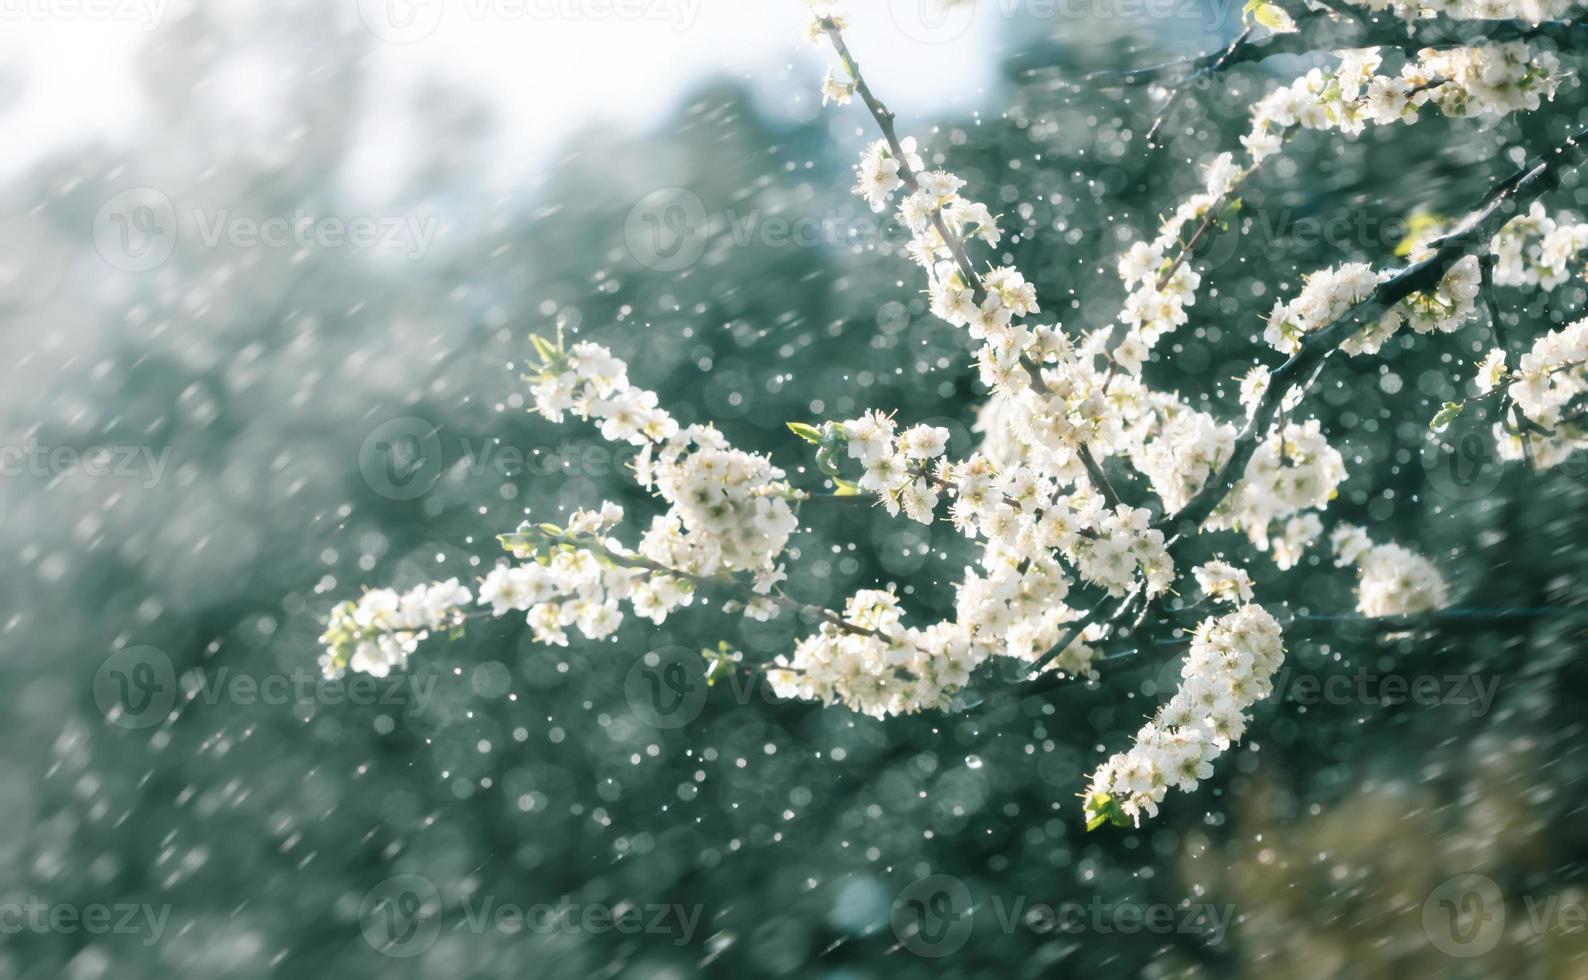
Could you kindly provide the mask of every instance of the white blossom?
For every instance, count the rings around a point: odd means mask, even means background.
[[[1212,773],[1212,761],[1243,736],[1247,722],[1246,708],[1270,694],[1273,676],[1284,657],[1280,626],[1261,606],[1245,604],[1229,614],[1204,620],[1197,629],[1181,672],[1182,685],[1151,721],[1141,728],[1130,751],[1114,755],[1094,773],[1087,795],[1088,815],[1110,802],[1138,824],[1142,815],[1153,816],[1170,788],[1191,791]]]

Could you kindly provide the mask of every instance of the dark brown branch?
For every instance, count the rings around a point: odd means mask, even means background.
[[[1579,166],[1588,152],[1588,133],[1584,131],[1491,189],[1470,218],[1452,233],[1432,243],[1434,254],[1412,265],[1378,286],[1372,294],[1330,324],[1303,337],[1299,350],[1273,372],[1267,390],[1237,438],[1233,455],[1182,510],[1159,521],[1160,528],[1190,530],[1199,526],[1227,496],[1243,474],[1248,461],[1273,424],[1288,390],[1332,355],[1342,343],[1385,315],[1391,308],[1413,294],[1433,291],[1457,261],[1486,249],[1504,223],[1538,197],[1559,187],[1565,174]]]
[[[1409,24],[1388,14],[1365,20],[1350,20],[1325,15],[1297,18],[1297,32],[1269,35],[1254,42],[1244,35],[1225,48],[1192,58],[1180,59],[1135,69],[1092,73],[1082,80],[1089,83],[1110,82],[1117,85],[1136,85],[1163,81],[1181,73],[1180,87],[1240,64],[1256,63],[1281,55],[1300,55],[1355,48],[1388,47],[1412,56],[1422,49],[1546,39],[1562,50],[1588,49],[1588,20],[1550,21],[1535,25],[1523,20],[1463,20],[1441,15]],[[1051,65],[1024,65],[1023,70],[1040,70]]]

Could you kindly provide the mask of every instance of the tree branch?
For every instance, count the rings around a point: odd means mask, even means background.
[[[1175,84],[1164,104],[1159,110],[1146,135],[1146,141],[1149,147],[1158,145],[1156,139],[1158,132],[1166,122],[1173,108],[1189,87],[1201,78],[1209,76],[1223,69],[1237,52],[1247,45],[1253,29],[1248,27],[1217,55],[1214,61],[1206,68],[1195,72]]]
[[[855,84],[855,90],[874,119],[899,167],[898,175],[907,190],[912,194],[919,189],[917,176],[910,167],[896,133],[895,116],[872,92],[843,38],[840,30],[832,20],[826,18],[821,24]],[[930,216],[931,223],[950,252],[958,268],[972,290],[976,302],[979,306],[986,298],[987,292],[964,249],[963,244],[943,220],[940,209],[934,209]]]
[[[802,613],[830,624],[847,633],[882,639],[892,639],[881,632],[850,623],[832,610],[796,601],[779,592],[762,594],[730,578],[695,574],[670,567],[640,556],[614,551],[594,536],[581,536],[562,534],[553,535],[534,529],[501,536],[507,538],[518,536],[537,538],[553,544],[564,544],[596,554],[615,565],[682,579],[701,587],[716,588],[732,592],[742,601],[768,600],[783,608]]]
[[[1087,83],[1114,81],[1115,85],[1135,85],[1160,82],[1180,71],[1185,75],[1176,84],[1179,88],[1240,64],[1257,63],[1281,55],[1301,55],[1355,48],[1384,47],[1396,49],[1410,56],[1425,48],[1445,48],[1483,43],[1538,40],[1549,40],[1562,50],[1588,50],[1588,20],[1548,21],[1536,25],[1522,20],[1463,20],[1440,15],[1410,23],[1386,15],[1370,20],[1349,20],[1323,15],[1297,18],[1297,32],[1268,35],[1254,42],[1246,33],[1221,50],[1134,69],[1095,72],[1082,78]],[[1021,70],[1032,71],[1055,67],[1051,65],[1023,65]]]
[[[1559,187],[1565,174],[1577,168],[1588,153],[1588,132],[1583,132],[1526,166],[1491,190],[1464,224],[1450,234],[1430,244],[1436,248],[1432,255],[1410,266],[1378,286],[1372,294],[1327,326],[1305,335],[1299,350],[1272,374],[1268,388],[1236,440],[1234,452],[1217,474],[1176,514],[1168,515],[1158,523],[1164,529],[1176,528],[1188,531],[1200,526],[1239,481],[1250,458],[1270,428],[1290,387],[1320,365],[1345,341],[1386,314],[1395,305],[1415,293],[1433,291],[1457,262],[1486,248],[1507,220],[1536,198]]]

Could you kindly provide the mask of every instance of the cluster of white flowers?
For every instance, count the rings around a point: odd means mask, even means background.
[[[1168,512],[1179,512],[1231,455],[1236,437],[1235,426],[1221,423],[1208,414],[1178,406],[1167,408],[1156,436],[1131,455],[1133,465],[1146,476]]]
[[[1291,301],[1277,303],[1268,319],[1263,339],[1276,349],[1286,353],[1296,353],[1305,335],[1330,325],[1368,297],[1392,274],[1387,270],[1375,271],[1365,263],[1348,263],[1338,267],[1321,270],[1306,277],[1304,286]],[[1433,291],[1412,294],[1340,345],[1348,355],[1374,354],[1406,323],[1419,333],[1452,332],[1475,315],[1481,282],[1479,259],[1469,255],[1453,265]]]
[[[1306,334],[1325,327],[1367,298],[1389,274],[1375,271],[1365,263],[1348,263],[1337,267],[1321,270],[1305,277],[1303,287],[1293,299],[1277,303],[1268,319],[1263,339],[1273,348],[1291,355],[1300,349],[1302,339]]]
[[[928,170],[914,139],[899,139],[850,58],[822,84],[823,101],[846,105],[859,92],[885,132],[860,155],[854,190],[879,212],[892,206],[912,237],[908,253],[925,270],[931,311],[968,333],[989,398],[984,449],[958,462],[947,455],[948,431],[869,411],[847,421],[790,427],[818,446],[817,462],[842,493],[873,492],[889,514],[930,524],[944,495],[952,524],[981,547],[956,585],[953,618],[910,628],[894,591],[859,590],[834,611],[804,607],[821,625],[767,669],[774,691],[882,716],[955,706],[978,667],[998,656],[1071,676],[1090,676],[1097,651],[1118,624],[1092,620],[1104,592],[1113,618],[1144,612],[1179,576],[1164,531],[1239,451],[1253,450],[1243,472],[1202,527],[1237,530],[1286,569],[1323,533],[1322,512],[1347,474],[1316,420],[1294,418],[1305,384],[1292,383],[1268,432],[1246,432],[1145,383],[1143,365],[1161,339],[1187,322],[1202,281],[1188,254],[1249,176],[1298,127],[1356,135],[1367,125],[1414,120],[1424,104],[1458,117],[1529,110],[1554,93],[1558,73],[1552,57],[1515,43],[1424,51],[1395,76],[1380,76],[1378,51],[1342,51],[1336,70],[1312,72],[1258,102],[1243,164],[1225,152],[1207,166],[1202,187],[1162,221],[1155,239],[1130,246],[1117,265],[1129,293],[1114,328],[1078,329],[1023,322],[1040,312],[1035,286],[1010,264],[976,272],[966,247],[997,248],[1004,234],[989,207],[961,195],[967,183],[946,169]],[[639,447],[634,476],[666,509],[621,542],[622,509],[610,503],[573,513],[566,528],[527,524],[501,539],[515,560],[493,568],[479,585],[479,603],[496,616],[523,612],[538,642],[565,646],[571,626],[588,639],[610,637],[623,622],[623,605],[657,624],[705,588],[731,589],[746,616],[763,620],[798,602],[780,592],[798,504],[813,494],[793,488],[768,457],[736,450],[709,425],[681,426],[649,391],[630,384],[627,364],[596,344],[537,341],[542,364],[531,379],[534,410],[555,423],[570,415],[596,423],[604,439]],[[1198,626],[1179,690],[1125,752],[1098,769],[1087,804],[1089,814],[1151,815],[1171,785],[1190,790],[1245,728],[1247,707],[1268,693],[1282,654],[1280,627],[1253,599],[1252,576],[1229,561],[1211,561],[1192,570],[1203,593],[1237,608]],[[386,672],[401,667],[425,635],[462,625],[471,591],[453,580],[398,594],[385,589],[335,607],[324,639],[326,671]],[[1541,340],[1515,374],[1491,354],[1479,383],[1504,387],[1536,426],[1551,426],[1563,447],[1588,439],[1573,415],[1588,384],[1582,369],[1588,330],[1582,322]],[[1339,562],[1359,567],[1358,607],[1369,616],[1426,611],[1445,604],[1445,584],[1427,560],[1347,528],[1334,535]],[[1370,295],[1388,275],[1360,263],[1317,272],[1269,317],[1265,338],[1286,354]],[[1500,283],[1558,285],[1588,243],[1588,228],[1534,212],[1510,222],[1494,243]],[[1451,330],[1475,314],[1481,266],[1471,257],[1456,264],[1433,291],[1409,298],[1343,346],[1352,353],[1372,353],[1404,323],[1421,332]],[[1105,467],[1128,467],[1143,476],[1162,505],[1162,517],[1122,497]],[[1480,16],[1501,5],[1479,1],[1395,3],[1396,13]],[[1260,364],[1240,379],[1239,400],[1249,419],[1268,395],[1273,376]],[[812,0],[812,39],[844,26],[827,0]],[[1556,13],[1557,0],[1522,0],[1528,16]],[[1090,610],[1068,605],[1073,591],[1089,591]]]
[[[876,140],[861,153],[856,169],[855,193],[866,199],[875,213],[885,210],[893,194],[905,185],[905,177],[900,175],[919,172],[925,166],[916,151],[916,142],[913,137],[907,137],[899,143],[904,156],[894,154],[885,139]]]
[[[1358,573],[1357,608],[1364,616],[1377,617],[1420,614],[1437,610],[1448,606],[1448,589],[1437,568],[1427,559],[1397,544],[1373,544],[1364,530],[1354,525],[1341,525],[1332,535],[1331,541],[1338,566],[1356,566]]]
[[[1151,513],[1146,509],[1121,504],[1111,511],[1104,510],[1097,521],[1095,535],[1079,537],[1074,548],[1076,565],[1083,578],[1108,590],[1111,594],[1122,595],[1137,583],[1138,576],[1148,595],[1155,595],[1167,589],[1174,579],[1173,563],[1165,548],[1163,532],[1150,526]]]
[[[1480,263],[1476,256],[1467,256],[1454,264],[1433,292],[1415,293],[1394,308],[1373,327],[1346,342],[1341,348],[1349,354],[1376,352],[1387,339],[1395,333],[1402,321],[1409,324],[1417,333],[1452,332],[1475,315],[1481,283]],[[1415,261],[1424,257],[1423,249],[1417,248],[1410,253]]]
[[[636,462],[636,476],[641,486],[653,490],[670,505],[668,512],[653,519],[639,549],[644,556],[673,568],[708,576],[724,572],[770,573],[799,523],[789,503],[795,492],[784,480],[785,474],[765,456],[734,450],[716,428],[693,424],[654,450],[643,450]]]
[[[1069,593],[1070,578],[1051,554],[1038,551],[1033,557],[1022,557],[1022,551],[1012,550],[1008,541],[993,541],[984,551],[977,570],[968,570],[956,593],[957,623],[962,624],[977,645],[992,653],[1031,663],[1056,646],[1082,613],[1063,602]],[[1046,669],[1080,677],[1088,674],[1096,651],[1084,641],[1098,639],[1103,631],[1089,628],[1055,655]]]
[[[1121,504],[1109,509],[1100,494],[1088,489],[1060,495],[1055,481],[1029,466],[1018,464],[1000,472],[984,455],[974,454],[962,463],[939,466],[939,473],[955,499],[951,512],[954,522],[968,535],[981,534],[988,541],[990,557],[1002,550],[1017,566],[1038,564],[1056,554],[1071,562],[1082,578],[1120,596],[1137,584],[1138,572],[1150,595],[1164,591],[1173,580],[1173,565],[1165,549],[1162,531],[1150,526],[1150,511]],[[983,565],[997,566],[996,558],[988,558]]]
[[[531,390],[536,411],[551,422],[562,422],[566,411],[578,417],[598,420],[603,439],[643,446],[668,439],[677,432],[678,426],[669,414],[657,407],[657,397],[654,392],[632,387],[627,376],[627,365],[602,346],[588,342],[575,344],[566,354],[565,362],[533,379]]]
[[[1491,351],[1480,367],[1477,385],[1486,392],[1502,387],[1532,426],[1526,433],[1517,432],[1504,417],[1494,428],[1501,458],[1516,460],[1531,455],[1536,465],[1543,469],[1558,465],[1580,449],[1588,448],[1588,320],[1581,320],[1540,336],[1530,350],[1521,357],[1517,371],[1508,372],[1503,351]]]
[[[1246,709],[1272,692],[1273,677],[1283,659],[1282,629],[1272,616],[1256,604],[1243,604],[1229,614],[1204,620],[1196,630],[1182,670],[1182,685],[1154,718],[1140,729],[1130,751],[1114,755],[1095,772],[1085,800],[1089,819],[1102,819],[1114,807],[1138,825],[1142,815],[1153,816],[1170,787],[1190,791],[1213,772],[1212,762],[1243,736],[1248,720]],[[1225,592],[1238,598],[1240,587]]]
[[[1532,49],[1525,41],[1424,50],[1404,65],[1397,76],[1376,74],[1382,60],[1378,48],[1340,51],[1341,64],[1333,73],[1315,68],[1288,85],[1272,91],[1254,106],[1251,132],[1242,139],[1254,166],[1280,151],[1287,135],[1295,128],[1337,131],[1346,136],[1358,136],[1367,126],[1416,121],[1423,106],[1433,105],[1450,117],[1496,116],[1538,109],[1543,99],[1552,98],[1560,82],[1559,63],[1552,52]]]
[[[798,523],[789,502],[796,495],[767,457],[733,449],[719,430],[698,424],[681,429],[668,413],[657,407],[656,393],[630,385],[626,364],[601,345],[579,342],[565,353],[555,352],[532,386],[536,411],[551,421],[561,421],[565,410],[578,417],[599,420],[602,437],[643,447],[634,466],[639,485],[653,490],[670,505],[668,512],[655,518],[638,549],[646,558],[703,577],[725,572],[771,573]]]
[[[971,671],[988,655],[986,645],[972,644],[965,629],[942,622],[925,630],[903,629],[897,596],[884,590],[862,590],[847,599],[843,619],[858,630],[846,630],[829,623],[797,644],[791,657],[780,657],[767,672],[768,681],[779,696],[834,702],[875,717],[948,707],[969,682]]]
[[[1562,78],[1558,59],[1552,51],[1540,49],[1523,42],[1510,42],[1421,52],[1419,63],[1405,68],[1399,81],[1413,91],[1423,87],[1433,94],[1432,102],[1448,117],[1465,117],[1497,116],[1537,110],[1544,100],[1553,98]]]
[[[966,183],[954,174],[940,170],[926,172],[913,137],[899,139],[896,154],[887,139],[878,140],[862,151],[856,169],[855,193],[866,199],[874,211],[883,211],[900,188],[910,189],[896,210],[901,222],[911,233],[910,256],[927,271],[931,308],[935,314],[954,326],[967,327],[971,337],[982,342],[978,355],[983,381],[994,388],[1009,385],[1022,369],[1023,359],[1040,354],[1052,341],[1043,335],[1055,333],[1051,328],[1028,328],[1015,320],[1040,312],[1034,288],[1014,266],[1000,266],[970,280],[953,244],[976,240],[995,247],[1003,237],[995,217],[985,204],[965,199],[958,192]]]
[[[1250,603],[1253,597],[1253,583],[1248,573],[1225,561],[1210,561],[1194,568],[1194,576],[1200,589],[1211,599],[1237,604]]]
[[[1336,70],[1315,69],[1264,97],[1254,106],[1251,132],[1241,139],[1249,158],[1243,167],[1228,152],[1218,156],[1204,169],[1205,189],[1185,199],[1161,224],[1155,240],[1133,244],[1119,260],[1118,271],[1129,292],[1120,319],[1128,329],[1112,353],[1116,363],[1134,375],[1161,337],[1187,322],[1186,308],[1194,305],[1201,278],[1177,253],[1191,246],[1185,228],[1222,208],[1257,166],[1280,151],[1288,134],[1297,128],[1335,130],[1347,136],[1359,135],[1367,125],[1414,121],[1422,105],[1434,104],[1449,116],[1498,115],[1537,108],[1541,98],[1552,98],[1559,81],[1558,63],[1549,52],[1534,53],[1523,43],[1424,51],[1397,76],[1375,75],[1381,61],[1378,49],[1342,50]],[[1276,308],[1265,339],[1278,349],[1293,353],[1302,333],[1328,322],[1350,305],[1337,305],[1348,296],[1365,296],[1379,276],[1364,265],[1354,264],[1314,275],[1300,297]],[[1421,332],[1453,329],[1471,310],[1470,302],[1451,308],[1452,295],[1420,297],[1350,342],[1348,353],[1371,353],[1406,320]],[[1476,265],[1462,268],[1441,290],[1462,295],[1476,278]]]
[[[1588,247],[1588,224],[1553,221],[1536,202],[1528,214],[1510,220],[1491,243],[1496,259],[1494,282],[1499,285],[1552,289],[1567,280],[1578,255]],[[1268,319],[1264,340],[1284,353],[1295,353],[1306,334],[1327,326],[1370,295],[1376,286],[1391,276],[1389,271],[1374,271],[1364,263],[1350,263],[1311,274],[1296,298],[1276,304]],[[1373,354],[1406,323],[1417,333],[1451,332],[1475,316],[1482,279],[1478,257],[1469,256],[1454,264],[1434,291],[1414,294],[1340,346],[1348,355]],[[1435,229],[1430,228],[1409,251],[1414,262],[1431,254],[1427,242]]]
[[[320,639],[326,649],[319,661],[327,677],[339,678],[349,669],[379,677],[406,666],[408,658],[431,633],[454,629],[464,624],[464,606],[471,601],[471,592],[454,578],[443,582],[421,585],[401,594],[392,588],[368,590],[357,601],[344,601],[332,609],[327,629]]]
[[[1541,288],[1551,290],[1567,281],[1581,253],[1588,248],[1588,224],[1568,220],[1558,221],[1550,217],[1540,203],[1535,201],[1528,214],[1515,217],[1503,227],[1493,246],[1495,258],[1494,280],[1498,285]]]
[[[949,436],[948,429],[917,424],[895,436],[895,422],[880,412],[873,411],[842,425],[841,430],[847,441],[848,454],[863,466],[864,474],[858,482],[859,488],[875,492],[890,514],[895,516],[902,510],[910,519],[930,525],[938,499],[938,487],[928,472],[928,464],[945,453]]]
[[[633,595],[636,580],[642,577],[642,572],[600,561],[594,553],[567,544],[544,554],[544,560],[495,567],[479,585],[479,603],[491,605],[495,617],[514,610],[526,613],[528,623],[537,641],[548,645],[567,646],[566,626],[575,626],[588,639],[601,639],[614,633],[623,621],[618,600],[629,598],[641,614],[640,602]],[[569,536],[600,535],[622,522],[623,508],[606,502],[599,511],[576,510],[566,531]],[[529,557],[535,552],[525,544],[510,547],[517,557]]]
[[[1254,451],[1239,483],[1209,519],[1207,527],[1241,529],[1259,550],[1272,550],[1276,563],[1282,568],[1293,567],[1303,548],[1321,532],[1321,521],[1310,511],[1326,509],[1346,475],[1343,457],[1327,441],[1316,418],[1302,423],[1289,423],[1263,441]],[[1275,522],[1285,521],[1277,537],[1272,533]]]
[[[1116,361],[1133,375],[1139,376],[1142,363],[1161,338],[1189,321],[1187,308],[1195,303],[1201,277],[1186,261],[1176,264],[1170,255],[1177,245],[1177,237],[1184,223],[1212,209],[1232,186],[1236,175],[1230,168],[1231,154],[1220,155],[1210,169],[1208,192],[1188,199],[1174,215],[1161,226],[1160,236],[1150,242],[1137,242],[1119,259],[1118,272],[1129,293],[1119,318],[1127,327],[1126,334],[1113,352]]]

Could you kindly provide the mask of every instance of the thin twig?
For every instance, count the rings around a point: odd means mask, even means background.
[[[1146,141],[1149,146],[1155,146],[1157,134],[1167,120],[1173,108],[1189,87],[1202,79],[1222,70],[1238,50],[1247,43],[1253,31],[1252,27],[1246,27],[1216,58],[1208,67],[1194,72],[1174,85],[1167,99],[1156,115],[1146,135]]]
[[[1511,349],[1502,324],[1495,292],[1493,273],[1496,257],[1491,253],[1480,258],[1481,288],[1496,345],[1510,357]],[[1504,385],[1502,404],[1508,402],[1518,429],[1518,436],[1522,444],[1525,465],[1530,472],[1536,470],[1530,430],[1520,406],[1510,395],[1510,385]]]
[[[824,607],[798,602],[777,591],[762,594],[730,578],[718,576],[705,576],[670,567],[641,556],[614,551],[594,536],[556,535],[533,530],[524,533],[554,544],[565,544],[597,554],[615,565],[678,578],[700,586],[730,591],[742,601],[768,600],[780,606],[824,621],[847,633],[890,640],[884,633],[851,623],[835,612]]]
[[[909,165],[896,131],[894,114],[873,93],[848,48],[838,27],[829,19],[822,26],[855,84],[855,90],[876,122],[891,152],[899,164],[898,176],[906,188],[913,193],[919,188],[918,178]],[[930,216],[934,227],[972,291],[978,306],[987,298],[987,291],[964,249],[964,243],[946,224],[938,208]],[[1086,445],[1082,443],[1078,452],[1091,480],[1112,509],[1120,504],[1119,497]],[[1038,366],[1022,353],[1021,360],[1034,382],[1046,387]]]

